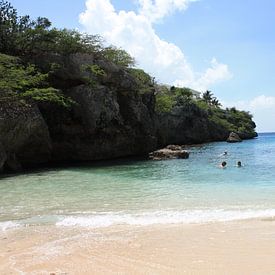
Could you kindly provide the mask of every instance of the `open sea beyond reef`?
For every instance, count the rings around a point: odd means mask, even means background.
[[[59,227],[66,227],[75,226],[96,228],[122,224],[136,225],[202,223],[237,220],[275,218],[275,133],[265,133],[254,139],[235,144],[229,144],[225,142],[212,143],[190,148],[190,158],[186,160],[152,161],[146,160],[125,160],[106,162],[91,166],[46,170],[0,178],[0,231],[18,227],[33,225],[55,225]],[[220,169],[219,165],[223,160],[228,163],[227,169]],[[239,168],[235,165],[238,160],[243,162],[243,167]],[[228,152],[227,156],[222,155],[224,151]]]

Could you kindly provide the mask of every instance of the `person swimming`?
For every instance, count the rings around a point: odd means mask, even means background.
[[[237,163],[237,167],[242,167],[242,165],[241,161],[238,161]]]
[[[219,157],[221,157],[228,156],[228,152],[226,150],[225,152],[219,155]]]
[[[220,166],[220,168],[226,168],[227,163],[224,161],[223,161]]]

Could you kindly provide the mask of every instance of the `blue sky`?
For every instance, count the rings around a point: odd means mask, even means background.
[[[77,28],[82,31],[93,33],[99,33],[105,37],[108,42],[123,47],[136,57],[139,65],[152,74],[156,76],[159,82],[177,83],[202,90],[209,89],[227,106],[235,105],[239,108],[250,110],[254,115],[259,131],[275,131],[275,27],[275,1],[271,0],[231,0],[202,0],[198,1],[184,0],[179,4],[172,0],[157,0],[159,4],[149,0],[88,0],[89,8],[85,6],[85,0],[46,0],[10,0],[20,14],[28,14],[33,17],[42,16],[48,17],[56,27]],[[85,11],[80,23],[79,15]],[[172,60],[170,66],[164,64]],[[154,51],[159,51],[159,55],[155,55]],[[151,39],[144,39],[152,35]],[[171,3],[165,6],[165,2]]]

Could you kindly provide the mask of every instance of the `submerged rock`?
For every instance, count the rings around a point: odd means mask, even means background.
[[[231,143],[242,142],[242,140],[237,133],[233,132],[231,132],[227,140],[227,142]]]
[[[155,160],[160,160],[175,159],[179,158],[180,159],[185,159],[189,158],[189,152],[185,151],[182,146],[176,145],[168,145],[167,147],[150,153],[149,156],[150,159]]]

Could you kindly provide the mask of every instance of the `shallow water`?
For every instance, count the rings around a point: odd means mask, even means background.
[[[190,149],[190,158],[186,160],[154,161],[125,161],[107,162],[100,166],[48,170],[2,178],[0,182],[0,231],[11,227],[38,224],[55,224],[59,226],[73,226],[71,225],[98,227],[116,224],[131,224],[138,225],[176,223],[191,223],[256,218],[269,218],[275,216],[275,134],[260,134],[258,138],[235,144],[230,144],[223,142],[208,144]],[[225,160],[229,166],[225,169],[219,169],[219,164]],[[237,160],[241,160],[244,166],[240,168],[236,167]],[[222,156],[224,151],[228,152],[228,156]]]

